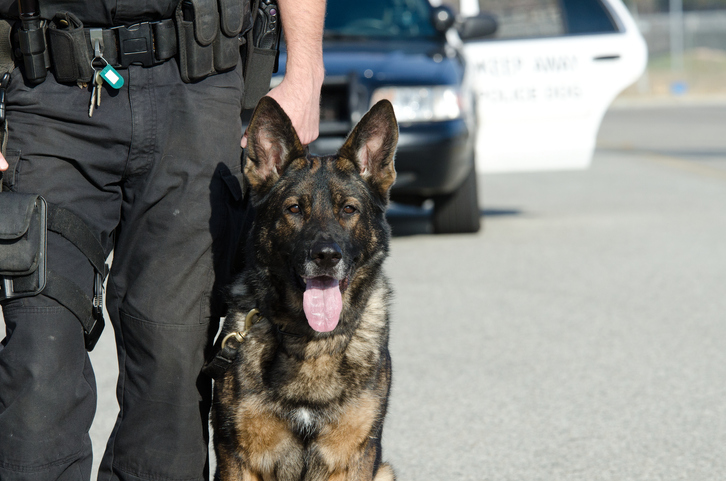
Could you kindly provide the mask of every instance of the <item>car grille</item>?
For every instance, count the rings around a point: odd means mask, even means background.
[[[367,110],[369,95],[368,90],[357,79],[355,73],[347,76],[330,76],[326,78],[322,87],[321,94],[320,136],[335,136],[348,134],[354,123],[358,121]]]
[[[323,86],[321,92],[320,135],[328,135],[345,134],[351,129],[351,120],[349,104],[349,94],[348,83],[334,82],[326,82]]]

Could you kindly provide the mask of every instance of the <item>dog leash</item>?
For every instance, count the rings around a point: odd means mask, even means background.
[[[221,378],[236,358],[240,347],[252,326],[263,319],[258,309],[252,309],[245,318],[244,330],[231,332],[223,338],[219,350],[212,360],[205,364],[202,370],[202,373],[216,380]]]

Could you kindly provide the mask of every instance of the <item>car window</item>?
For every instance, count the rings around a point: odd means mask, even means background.
[[[385,37],[432,37],[437,35],[430,19],[430,8],[426,0],[372,0],[351,2],[350,0],[327,0],[325,30],[326,35],[350,36]]]
[[[497,39],[552,37],[557,36],[593,33],[603,33],[616,31],[614,21],[600,0],[479,0],[480,10],[494,15],[498,23],[498,30],[492,38]]]
[[[493,14],[497,18],[498,28],[494,38],[519,38],[556,36],[563,35],[565,31],[563,13],[558,0],[479,0],[481,11]]]
[[[567,33],[572,34],[605,33],[617,31],[613,19],[602,4],[600,0],[562,0],[566,17]]]

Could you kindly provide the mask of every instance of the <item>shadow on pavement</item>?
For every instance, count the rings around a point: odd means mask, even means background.
[[[396,204],[392,204],[387,211],[387,219],[391,227],[393,236],[398,237],[434,234],[433,228],[431,220],[432,210],[430,207],[419,207]],[[483,223],[485,217],[512,216],[521,215],[522,211],[518,209],[495,208],[493,209],[481,209],[480,214]]]

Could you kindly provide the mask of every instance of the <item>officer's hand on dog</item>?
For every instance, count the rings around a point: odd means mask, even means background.
[[[2,154],[0,154],[0,171],[4,171],[8,169],[9,166],[7,162]]]
[[[279,85],[271,90],[267,95],[277,101],[291,120],[300,141],[302,145],[307,145],[316,139],[319,134],[320,110],[320,88],[314,88],[309,91],[313,92],[310,96],[299,95],[299,88],[297,91],[283,80]],[[247,133],[246,131],[240,144],[244,148],[247,144]]]

